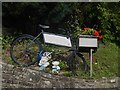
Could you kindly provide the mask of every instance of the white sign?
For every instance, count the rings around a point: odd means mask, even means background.
[[[79,47],[98,47],[97,37],[88,37],[84,36],[86,37],[83,36],[79,38]]]
[[[43,33],[45,43],[47,43],[57,45],[69,47],[73,46],[71,44],[70,38],[64,37],[66,36],[57,35],[49,33]]]

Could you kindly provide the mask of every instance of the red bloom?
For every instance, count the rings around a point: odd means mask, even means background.
[[[100,40],[101,39],[103,38],[101,34],[100,36],[100,33],[97,31],[96,30],[93,34],[94,36],[98,36]]]
[[[85,30],[87,30],[87,28],[82,29]]]
[[[95,36],[99,36],[99,32],[97,31],[96,31],[92,34]]]
[[[100,39],[104,38],[101,36],[103,35],[99,36],[99,40]]]

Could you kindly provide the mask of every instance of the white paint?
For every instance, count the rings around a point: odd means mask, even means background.
[[[71,43],[70,38],[68,38],[64,36],[57,35],[53,34],[43,33],[45,43],[53,44],[63,46],[71,47],[72,46]]]
[[[86,37],[88,38],[84,37],[80,37],[79,40],[79,47],[98,47],[97,38],[90,38]]]
[[[92,77],[92,53],[93,49],[90,49],[90,77]]]

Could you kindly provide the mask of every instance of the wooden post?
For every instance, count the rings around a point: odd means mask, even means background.
[[[90,52],[90,77],[92,77],[92,53],[93,49],[91,47]]]

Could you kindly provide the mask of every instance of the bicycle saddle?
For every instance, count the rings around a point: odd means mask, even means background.
[[[50,28],[50,26],[43,25],[39,24],[40,27],[46,29]]]

